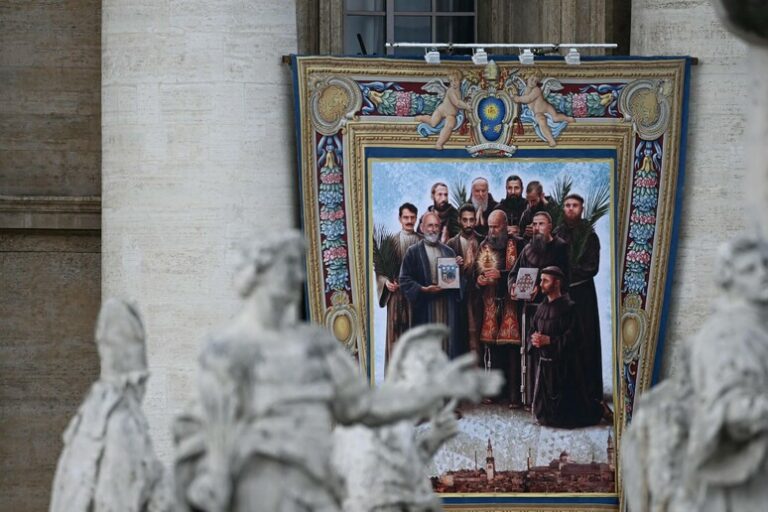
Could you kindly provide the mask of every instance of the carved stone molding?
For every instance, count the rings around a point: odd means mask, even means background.
[[[101,198],[97,196],[16,196],[0,195],[0,229],[37,229],[60,230],[94,230],[99,231],[101,227]]]

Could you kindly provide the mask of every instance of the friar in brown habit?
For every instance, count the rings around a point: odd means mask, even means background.
[[[601,403],[588,395],[581,356],[584,342],[578,315],[568,296],[561,291],[565,276],[558,267],[551,266],[543,269],[541,273],[540,287],[545,299],[538,307],[532,321],[532,331],[529,337],[537,367],[533,396],[532,410],[538,422],[543,425],[560,428],[576,428],[594,425],[601,421],[602,411]]]

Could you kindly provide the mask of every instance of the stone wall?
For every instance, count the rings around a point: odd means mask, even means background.
[[[713,266],[716,247],[725,239],[748,226],[743,218],[745,189],[744,129],[747,83],[746,45],[727,32],[716,17],[710,0],[635,0],[632,4],[632,53],[636,55],[691,55],[699,58],[699,65],[692,68],[686,172],[677,261],[674,275],[662,375],[668,375],[674,363],[674,350],[680,340],[696,330],[707,314],[714,291],[713,276],[717,270]]]
[[[99,369],[92,331],[100,299],[100,0],[23,0],[0,4],[0,440],[0,510],[29,511],[47,510],[55,463],[62,446],[61,435]]]
[[[103,296],[136,297],[145,316],[151,373],[145,406],[158,452],[166,462],[171,458],[170,425],[172,418],[194,393],[198,350],[208,330],[231,316],[238,304],[231,282],[234,247],[250,233],[295,226],[297,189],[290,67],[281,63],[281,56],[296,51],[296,14],[294,2],[222,0],[214,8],[208,0],[158,1],[104,0],[103,9],[102,113],[103,117]]]

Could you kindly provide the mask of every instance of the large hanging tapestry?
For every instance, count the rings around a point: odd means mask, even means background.
[[[690,60],[685,58],[583,58],[580,65],[566,65],[561,58],[540,58],[531,66],[521,66],[515,57],[497,57],[482,67],[457,58],[434,66],[415,59],[292,57],[303,227],[308,241],[308,309],[311,320],[326,325],[354,355],[373,386],[382,383],[393,348],[406,328],[428,322],[442,322],[451,328],[443,347],[450,358],[474,352],[479,366],[500,371],[507,381],[502,393],[479,404],[457,404],[459,434],[440,448],[429,469],[433,487],[450,510],[617,510],[622,505],[618,466],[622,430],[631,419],[636,396],[657,378],[668,306],[682,185]]]

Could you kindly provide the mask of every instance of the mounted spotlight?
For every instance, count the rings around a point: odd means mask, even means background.
[[[568,52],[565,56],[565,62],[570,65],[580,65],[580,54],[576,48],[570,48]]]
[[[473,53],[472,58],[472,62],[476,65],[484,65],[488,64],[488,55],[486,51],[482,48],[477,48]]]
[[[440,64],[440,53],[435,49],[433,48],[425,52],[424,60],[429,64]]]
[[[534,65],[534,55],[530,48],[524,48],[522,52],[519,55],[519,60],[522,65]]]

